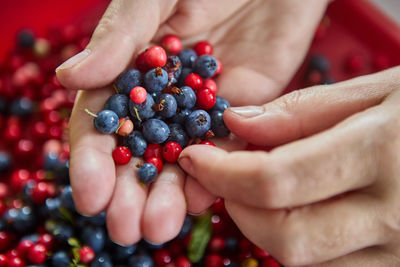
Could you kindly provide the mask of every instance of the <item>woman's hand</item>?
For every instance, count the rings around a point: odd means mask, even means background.
[[[214,53],[224,64],[224,73],[217,79],[220,95],[225,97],[235,105],[268,101],[278,96],[297,68],[305,54],[316,26],[325,9],[326,1],[310,0],[300,2],[291,0],[241,0],[237,1],[223,0],[219,1],[195,0],[176,1],[170,0],[113,0],[95,31],[87,49],[65,63],[57,69],[57,78],[68,88],[83,89],[104,88],[79,92],[70,121],[70,137],[71,151],[70,174],[74,198],[77,208],[82,214],[94,215],[107,208],[107,222],[109,233],[112,239],[121,244],[131,244],[138,241],[142,236],[153,243],[161,243],[173,238],[179,231],[187,210],[196,214],[214,201],[214,196],[209,193],[191,177],[185,180],[185,176],[178,166],[167,165],[156,182],[148,189],[140,186],[135,176],[136,159],[126,166],[115,166],[110,153],[117,144],[114,136],[98,134],[94,129],[93,119],[84,112],[85,107],[94,112],[99,112],[113,91],[108,85],[128,66],[132,57],[142,50],[152,40],[159,40],[164,34],[175,34],[182,38],[185,43],[192,43],[199,39],[207,39],[214,44]],[[244,144],[227,140],[229,150],[242,149]]]
[[[220,149],[206,146],[190,146],[181,153],[179,162],[183,169],[198,180],[207,190],[224,198],[227,210],[241,230],[250,240],[269,252],[286,266],[296,266],[323,263],[317,266],[400,266],[400,260],[400,143],[400,66],[383,72],[328,86],[318,86],[293,92],[263,106],[232,108],[223,113],[226,125],[237,135],[255,144],[262,145],[281,145],[269,152],[261,151],[227,152]]]

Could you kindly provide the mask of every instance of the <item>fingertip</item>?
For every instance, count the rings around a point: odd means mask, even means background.
[[[187,211],[191,214],[201,214],[211,206],[216,200],[216,196],[208,191],[199,183],[192,177],[188,176],[186,179],[184,191],[187,198]]]

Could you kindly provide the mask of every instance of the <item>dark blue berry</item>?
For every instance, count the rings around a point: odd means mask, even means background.
[[[183,109],[178,112],[172,117],[172,122],[175,123],[182,124],[182,126],[185,122],[187,117],[191,112],[191,110],[187,109]]]
[[[115,112],[119,118],[122,118],[128,116],[129,108],[128,103],[129,101],[129,97],[123,94],[113,94],[115,95],[110,96],[105,104],[104,109],[109,110],[111,110]]]
[[[129,267],[155,267],[155,265],[151,256],[144,254],[140,255],[138,255],[132,256],[129,260]]]
[[[177,103],[180,108],[187,109],[191,109],[195,106],[196,102],[196,96],[195,92],[191,88],[187,86],[184,86],[182,87],[176,91],[174,91],[174,96],[176,99]]]
[[[24,97],[13,100],[9,108],[9,112],[12,116],[13,115],[20,117],[25,117],[33,113],[33,105],[32,101],[28,98]]]
[[[144,153],[147,147],[147,143],[144,138],[142,134],[138,131],[135,130],[130,134],[123,139],[123,144],[129,148],[133,156],[142,156]]]
[[[140,71],[135,69],[129,69],[121,73],[116,82],[116,86],[118,90],[118,92],[129,96],[130,93],[133,88],[137,86],[141,86],[142,84],[142,75]]]
[[[115,260],[117,262],[123,262],[129,259],[135,252],[137,248],[137,246],[136,245],[124,246],[119,245],[114,243],[112,247],[112,252],[113,260]]]
[[[181,87],[184,86],[184,82],[187,76],[188,75],[194,72],[193,71],[191,68],[186,68],[186,67],[182,69],[182,72],[178,80],[177,85],[177,86]]]
[[[197,54],[196,53],[193,49],[188,48],[181,50],[181,51],[178,55],[181,61],[183,67],[192,68],[193,68],[194,62],[195,62],[197,58]]]
[[[191,217],[187,215],[185,218],[185,219],[180,232],[178,235],[178,238],[182,238],[181,239],[185,237],[189,234],[191,230],[193,225],[193,221]]]
[[[171,84],[175,84],[178,80],[180,76],[182,71],[182,67],[181,62],[178,56],[172,55],[173,56],[168,56],[167,61],[164,67],[163,67],[167,73],[168,75],[169,81]]]
[[[147,72],[144,77],[144,83],[145,87],[149,93],[157,92],[161,92],[168,83],[168,75],[166,71],[164,69],[160,68],[156,68]]]
[[[106,222],[106,212],[104,211],[99,214],[95,216],[85,217],[84,217],[87,222],[92,225],[97,226],[104,226]]]
[[[216,95],[216,100],[215,104],[210,111],[211,112],[217,110],[222,111],[222,113],[226,109],[230,107],[230,103],[225,99],[221,97],[217,96]]]
[[[37,222],[35,214],[31,207],[27,206],[26,206],[19,209],[16,217],[15,217],[12,225],[16,232],[19,233],[26,233],[30,231],[35,227]]]
[[[44,206],[42,210],[43,210],[44,214],[47,217],[49,217],[53,219],[57,219],[61,218],[61,214],[59,209],[61,205],[61,202],[59,198],[47,198],[45,202],[43,206]]]
[[[59,161],[58,155],[55,153],[46,153],[48,154],[44,155],[44,167],[43,165],[44,170],[49,171],[53,171],[57,166],[60,162]]]
[[[62,223],[58,224],[56,224],[52,230],[53,231],[51,231],[56,240],[58,240],[62,241],[66,243],[67,242],[69,238],[73,237],[74,233],[73,229],[70,225]]]
[[[168,142],[173,141],[178,143],[182,148],[182,149],[186,147],[188,143],[189,139],[189,138],[182,126],[182,125],[174,123],[169,125],[170,133],[168,139],[165,141]]]
[[[218,110],[216,110],[210,113],[211,121],[211,128],[216,137],[225,137],[229,135],[230,131],[225,125],[224,123],[223,116],[223,112]]]
[[[113,267],[113,266],[110,255],[105,252],[100,252],[102,253],[97,254],[93,261],[91,262],[90,267]]]
[[[25,49],[29,49],[33,48],[35,42],[35,38],[33,33],[32,31],[28,29],[24,29],[24,30],[19,31],[17,35],[17,43],[19,48]]]
[[[106,240],[106,234],[103,228],[101,227],[96,227],[86,226],[82,231],[81,235],[81,239],[84,244],[90,247],[97,253],[103,250]]]
[[[156,103],[153,108],[154,110],[158,111],[158,115],[159,115],[164,118],[169,118],[175,115],[176,114],[177,106],[177,102],[175,98],[172,95],[168,94],[163,94],[157,99]]]
[[[5,151],[0,151],[0,172],[2,172],[2,173],[7,171],[11,168],[12,160],[10,153],[9,153]]]
[[[326,57],[321,55],[312,55],[309,62],[310,68],[312,70],[316,70],[323,73],[327,72],[330,68],[330,63]]]
[[[0,97],[0,114],[5,114],[7,110],[7,101],[2,97]]]
[[[190,137],[194,138],[203,137],[204,134],[209,130],[210,130],[211,124],[211,119],[209,115],[206,111],[202,110],[195,110],[188,116],[185,122],[185,127],[186,131]]]
[[[194,65],[194,72],[198,74],[204,78],[208,78],[213,76],[218,68],[218,64],[215,58],[209,55],[201,55],[196,61]]]
[[[155,111],[153,109],[154,104],[154,100],[152,96],[148,94],[145,101],[141,104],[137,104],[132,102],[133,101],[129,101],[129,110],[134,120],[138,120],[140,121],[145,120],[151,118],[155,115]]]
[[[70,262],[72,261],[68,255],[68,253],[64,251],[59,251],[53,254],[51,259],[51,263],[53,267],[69,267]]]
[[[143,165],[138,168],[138,177],[140,182],[145,183],[150,183],[154,181],[157,177],[158,173],[157,168],[152,164],[148,163],[144,163]]]
[[[64,185],[68,183],[69,181],[69,160],[65,160],[67,161],[63,161],[59,162],[55,168],[54,173],[58,183]]]
[[[76,210],[72,195],[72,189],[70,185],[68,185],[64,187],[59,197],[60,197],[60,202],[61,206],[71,211],[76,211]]]
[[[233,237],[227,237],[225,241],[225,245],[226,249],[230,252],[237,252],[238,248],[238,243],[239,243],[237,238]]]
[[[151,119],[143,123],[143,127],[142,130],[143,135],[148,142],[158,144],[162,143],[167,140],[168,136],[170,132],[168,126],[164,121],[156,119]]]
[[[102,111],[98,113],[94,120],[94,124],[96,129],[101,133],[105,134],[109,134],[114,133],[117,129],[119,125],[119,119],[117,115],[114,111],[108,110],[102,110]]]

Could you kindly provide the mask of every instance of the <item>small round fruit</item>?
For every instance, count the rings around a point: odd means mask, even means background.
[[[170,163],[175,163],[179,157],[180,153],[182,152],[182,148],[181,147],[177,142],[171,141],[167,143],[166,143],[163,148],[163,156],[164,160]]]
[[[214,143],[208,140],[203,140],[205,141],[201,141],[199,144],[207,145],[216,146]]]
[[[157,169],[153,164],[149,163],[146,163],[142,164],[138,169],[138,177],[140,182],[145,183],[150,183],[154,181],[157,177],[158,173]]]
[[[145,160],[147,160],[153,157],[161,158],[162,156],[162,148],[160,144],[148,144],[148,145],[145,152],[143,156]]]
[[[208,55],[204,55],[199,57],[196,61],[194,65],[194,72],[198,74],[202,77],[205,78],[209,78],[213,76],[216,72],[218,68],[218,64],[217,60],[213,57]]]
[[[125,146],[118,146],[113,150],[112,155],[114,162],[118,165],[123,165],[129,163],[130,160],[132,156],[131,152],[129,148]]]
[[[131,91],[129,95],[131,100],[136,104],[141,104],[144,102],[145,102],[147,95],[146,89],[140,86],[135,86]]]
[[[216,97],[214,93],[209,89],[205,88],[207,89],[200,90],[197,94],[197,100],[196,104],[198,108],[206,110],[212,109],[211,108],[215,105],[216,101]]]
[[[190,73],[192,74],[187,75],[184,82],[185,82],[185,85],[190,87],[191,88],[195,91],[199,90],[203,88],[203,80],[200,75],[199,75],[195,73]]]
[[[163,47],[168,53],[175,54],[176,54],[180,52],[182,48],[182,45],[180,40],[177,36],[173,35],[165,35],[161,41],[162,48]]]
[[[199,41],[198,44],[197,42],[193,48],[197,54],[198,56],[205,55],[211,55],[213,52],[213,47],[209,42],[205,41]]]
[[[46,258],[47,250],[45,246],[41,244],[37,244],[30,248],[30,249],[28,253],[28,258],[31,263],[37,264],[41,264],[45,262],[46,260]]]
[[[165,50],[160,46],[151,46],[151,47],[144,51],[144,62],[147,67],[151,69],[152,68],[162,67],[166,64],[167,58],[167,56]]]
[[[157,170],[159,174],[162,170],[163,166],[163,162],[161,158],[159,157],[151,157],[146,160],[146,163],[149,163],[154,165],[157,169]]]
[[[96,129],[101,133],[105,134],[109,134],[114,133],[117,129],[119,125],[119,119],[116,113],[110,110],[102,110],[102,111],[98,113],[94,120],[94,124]]]
[[[129,119],[125,118],[121,118],[120,120],[119,118],[119,129],[117,129],[116,133],[119,135],[124,136],[128,136],[134,130],[134,126],[133,122]]]
[[[79,251],[80,261],[85,264],[87,264],[94,260],[95,255],[94,251],[89,247],[87,246],[83,246]]]

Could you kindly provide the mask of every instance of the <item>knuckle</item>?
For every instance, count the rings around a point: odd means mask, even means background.
[[[291,113],[295,112],[295,107],[300,103],[303,98],[303,91],[301,90],[295,90],[288,94],[287,94],[280,98],[279,99],[276,103],[279,107],[288,112]]]

